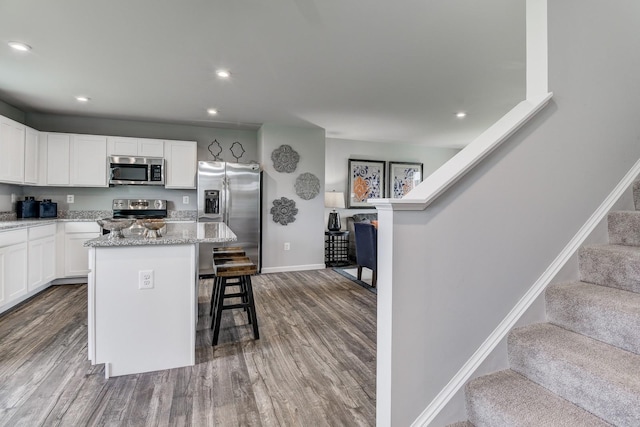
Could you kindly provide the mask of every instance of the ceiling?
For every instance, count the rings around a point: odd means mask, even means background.
[[[205,126],[257,129],[262,123],[325,128],[327,137],[368,141],[399,142],[438,147],[463,147],[525,97],[525,0],[368,0],[102,0],[0,0],[0,99],[24,111],[57,114],[191,124]],[[14,51],[6,43],[19,40],[33,47],[28,53]],[[228,69],[233,75],[226,81],[215,77],[216,68]],[[92,98],[87,104],[75,101],[76,94]],[[216,117],[207,115],[208,107],[220,110]],[[455,112],[468,112],[466,119],[457,119]]]

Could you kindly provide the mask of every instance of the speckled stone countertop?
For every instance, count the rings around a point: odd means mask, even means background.
[[[91,222],[101,218],[107,218],[112,216],[112,211],[92,210],[87,211],[58,211],[58,218],[40,218],[22,219],[17,217],[15,212],[0,212],[0,231],[23,228],[59,222]],[[169,223],[189,221],[195,221],[196,217],[196,211],[169,211],[166,221]]]
[[[108,235],[86,241],[83,246],[94,247],[142,246],[157,245],[178,245],[185,244],[231,242],[237,240],[236,236],[226,224],[217,222],[203,223],[193,223],[192,222],[168,222],[165,228],[161,229],[162,236],[157,238],[146,238],[141,236],[124,233],[125,238],[110,239]]]

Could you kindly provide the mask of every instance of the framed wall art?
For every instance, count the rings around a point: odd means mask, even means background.
[[[395,199],[401,198],[415,187],[422,181],[423,173],[423,163],[397,162],[389,162],[389,180],[388,185],[390,198]]]
[[[347,208],[376,208],[367,202],[368,199],[377,199],[384,198],[385,194],[385,175],[386,161],[349,159],[348,175],[349,194]]]

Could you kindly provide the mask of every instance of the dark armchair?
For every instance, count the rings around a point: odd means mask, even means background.
[[[355,233],[356,257],[356,262],[358,270],[357,275],[359,280],[361,280],[363,267],[368,268],[372,270],[372,286],[376,287],[377,271],[377,229],[371,223],[354,223]]]

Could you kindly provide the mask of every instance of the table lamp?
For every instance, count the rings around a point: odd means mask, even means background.
[[[333,211],[329,213],[328,223],[327,227],[329,231],[339,231],[341,228],[340,215],[336,212],[336,208],[345,209],[344,192],[337,192],[333,191],[331,192],[325,192],[325,207],[329,208],[333,208]]]

